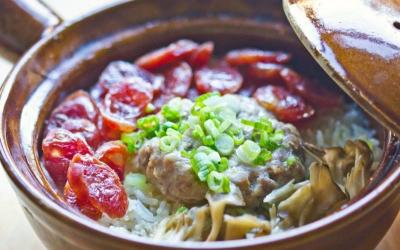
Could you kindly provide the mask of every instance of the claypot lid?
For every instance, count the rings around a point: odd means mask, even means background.
[[[294,30],[304,45],[333,80],[356,102],[380,123],[400,136],[400,0],[287,0],[283,0],[285,13]]]

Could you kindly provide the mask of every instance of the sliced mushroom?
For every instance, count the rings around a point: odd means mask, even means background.
[[[347,145],[353,150],[354,154],[355,161],[354,162],[354,166],[346,177],[345,187],[346,191],[350,198],[354,198],[367,184],[369,178],[371,174],[371,167],[373,159],[372,158],[372,153],[368,146],[365,142],[361,141],[355,141],[354,143]]]
[[[310,222],[323,216],[334,206],[338,203],[346,199],[345,195],[334,182],[327,166],[321,163],[314,162],[310,167],[310,183],[305,185],[299,189],[288,198],[280,203],[278,207],[279,216],[285,219],[285,223],[284,226],[300,226]]]
[[[209,222],[208,224],[210,210],[208,206],[203,206],[197,210],[195,214],[195,218],[190,231],[190,234],[188,235],[190,240],[195,240],[199,241],[204,240],[204,236],[205,232],[209,229]]]
[[[253,232],[256,237],[260,236],[267,235],[271,232],[271,226],[269,222],[264,220],[258,219],[257,217],[247,214],[241,216],[235,217],[228,215],[224,216],[225,225],[224,240],[228,240],[241,239],[245,238],[248,233]]]
[[[314,202],[311,214],[309,214],[310,220],[318,219],[324,215],[336,204],[346,199],[346,196],[336,184],[331,176],[330,172],[327,166],[323,164],[314,162],[310,167],[310,181],[312,194]],[[307,220],[303,222],[307,223]]]
[[[278,207],[278,215],[285,220],[285,227],[297,226],[299,225],[300,217],[305,217],[302,214],[305,207],[308,206],[308,203],[313,201],[313,198],[311,188],[311,182],[296,191],[287,199],[281,202]]]
[[[344,148],[338,147],[332,147],[321,149],[311,144],[305,143],[304,142],[303,147],[307,153],[308,153],[318,161],[326,164],[329,168],[332,178],[342,191],[348,194],[351,199],[367,184],[367,180],[370,175],[370,170],[373,160],[373,154],[366,143],[361,140],[356,140],[354,141],[347,141]]]
[[[154,239],[161,239],[168,240],[173,242],[190,240],[199,241],[204,240],[208,228],[209,209],[208,205],[200,207],[195,207],[191,209],[187,212],[176,214],[166,218],[159,224],[155,230],[154,235]]]
[[[166,218],[160,222],[160,224],[156,227],[153,238],[158,239],[162,239],[174,242],[183,241],[185,238],[185,234],[187,233],[188,229],[193,222],[191,218],[185,213],[181,213],[183,214],[176,214]]]
[[[278,210],[276,205],[274,203],[268,210],[269,218],[271,227],[271,231],[272,233],[281,231],[279,227],[280,221],[281,223],[281,219],[278,215]]]
[[[270,193],[264,198],[263,202],[269,204],[274,204],[278,203],[287,198],[296,191],[295,185],[292,183],[294,183],[294,179],[292,180],[286,184],[274,190]]]
[[[211,231],[207,238],[207,241],[215,241],[218,237],[221,230],[224,214],[225,208],[227,205],[240,206],[244,206],[245,204],[242,194],[239,188],[235,186],[235,185],[231,183],[230,192],[226,194],[220,193],[207,193],[206,197],[209,203],[212,222],[212,226]]]

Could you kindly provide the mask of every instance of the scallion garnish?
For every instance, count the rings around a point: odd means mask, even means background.
[[[235,146],[239,146],[240,145],[244,142],[245,138],[243,132],[244,131],[240,128],[232,127],[229,130],[228,128],[227,134],[231,136],[234,141]]]
[[[261,118],[257,120],[236,118],[241,117],[240,110],[240,105],[234,103],[228,96],[221,96],[217,93],[208,93],[198,97],[195,101],[190,114],[188,114],[181,99],[175,98],[161,108],[161,115],[150,115],[137,121],[138,132],[122,134],[121,139],[128,147],[129,152],[134,153],[142,146],[144,140],[159,136],[159,148],[164,153],[169,153],[179,149],[181,156],[190,160],[193,172],[201,182],[207,183],[209,189],[215,192],[229,192],[230,186],[230,179],[223,173],[228,169],[231,155],[236,154],[237,158],[243,163],[255,166],[263,166],[272,159],[273,152],[281,146],[285,135],[283,130],[275,130],[271,121],[267,118]],[[295,156],[289,156],[286,161],[287,166],[293,165],[297,159]],[[197,141],[192,145],[185,139],[190,136]],[[176,211],[187,211],[183,208]],[[149,113],[153,107],[149,106]],[[181,141],[186,141],[181,145]]]
[[[180,133],[184,133],[186,130],[190,128],[190,123],[186,121],[182,121],[179,126],[178,130]]]
[[[207,177],[207,183],[209,188],[213,191],[217,193],[226,193],[230,192],[230,179],[225,175],[216,171],[212,171]]]
[[[256,143],[250,140],[246,140],[242,145],[237,148],[236,153],[240,161],[241,161],[247,164],[253,164],[253,163],[257,158],[259,155],[261,151],[261,150],[260,146]]]
[[[248,126],[253,127],[255,126],[255,122],[250,120],[245,119],[241,119],[241,123]]]
[[[175,213],[177,214],[181,214],[187,212],[188,210],[188,208],[184,206],[182,206],[178,208]]]
[[[213,96],[220,96],[219,92],[209,92],[211,93],[206,93],[201,95],[196,98],[195,103],[196,104],[203,104],[204,106],[204,101],[209,98]]]
[[[205,134],[203,130],[200,125],[195,125],[193,131],[192,130],[192,135],[195,139],[202,140],[203,137],[204,139]]]
[[[121,137],[121,141],[126,145],[129,153],[134,153],[142,146],[145,135],[143,132],[135,132],[131,133],[122,133]]]
[[[159,118],[155,115],[151,115],[144,117],[137,120],[137,127],[142,130],[148,135],[157,130],[159,126]]]
[[[284,133],[282,130],[278,130],[272,133],[267,133],[265,132],[261,133],[261,135],[259,143],[261,146],[266,148],[271,151],[273,151],[280,147],[281,144],[284,137]]]
[[[262,166],[266,164],[268,161],[272,159],[272,154],[269,150],[265,149],[261,149],[260,153],[256,159],[254,160],[254,164]]]
[[[219,135],[219,131],[216,126],[213,120],[209,119],[204,122],[204,125],[205,129],[209,135],[210,135],[214,138],[215,138]]]
[[[221,155],[228,156],[233,152],[234,148],[234,141],[231,136],[228,135],[224,133],[219,135],[218,135],[215,140],[215,146],[217,150]]]
[[[175,137],[180,139],[182,138],[182,134],[178,131],[172,128],[168,128],[166,131],[166,135]]]
[[[218,152],[217,152],[213,150],[208,154],[209,159],[216,165],[220,163],[221,159],[221,158]]]
[[[168,135],[161,138],[159,144],[160,142],[159,146],[162,152],[163,151],[165,153],[169,153],[176,149],[178,145],[180,140],[179,137],[177,137],[172,135]]]
[[[163,115],[165,119],[172,122],[176,122],[180,120],[180,110],[175,108],[168,105],[164,105],[161,110],[161,114]]]
[[[223,157],[222,157],[219,164],[218,163],[217,168],[218,172],[223,172],[228,169],[229,165],[229,160],[227,158]]]
[[[203,145],[204,144],[206,146],[214,146],[215,143],[213,137],[210,135],[208,135],[202,138]]]
[[[130,173],[125,176],[124,185],[127,189],[133,188],[134,189],[138,189],[143,192],[147,192],[149,189],[150,188],[146,178],[147,177],[142,174],[136,173]]]
[[[255,122],[254,127],[255,130],[261,131],[265,131],[269,133],[271,133],[273,130],[272,123],[269,121],[265,119],[260,119],[259,121]]]
[[[220,133],[223,133],[231,126],[232,122],[227,120],[225,120],[219,125],[218,129]]]
[[[285,164],[286,162],[287,166],[291,166],[295,164],[297,162],[298,158],[296,156],[292,155],[291,155],[286,159]]]

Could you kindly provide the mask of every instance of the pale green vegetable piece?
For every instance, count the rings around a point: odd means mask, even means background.
[[[146,176],[142,174],[136,173],[130,173],[125,176],[124,185],[126,189],[138,189],[142,191],[143,192],[147,192],[149,189],[149,185],[147,182]]]
[[[297,190],[294,184],[294,180],[291,180],[291,181],[281,187],[274,190],[265,197],[263,201],[265,202],[263,203],[274,204],[278,203],[286,199]]]

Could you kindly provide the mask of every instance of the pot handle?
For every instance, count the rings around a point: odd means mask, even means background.
[[[20,54],[24,52],[40,39],[41,36],[51,31],[56,26],[62,22],[61,18],[44,3],[40,0],[0,0],[0,43],[8,48]]]

